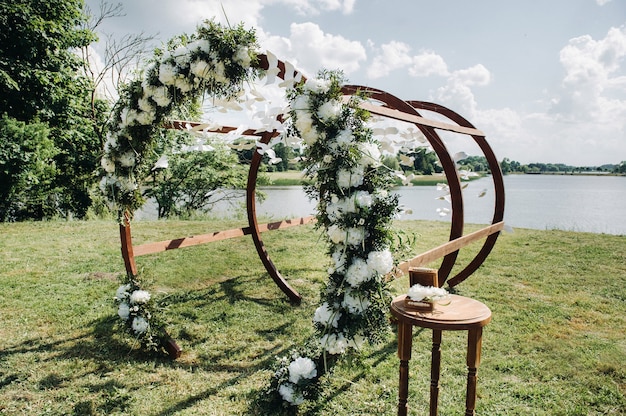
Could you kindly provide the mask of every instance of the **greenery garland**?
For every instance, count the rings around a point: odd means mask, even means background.
[[[321,375],[328,371],[337,358],[352,350],[359,350],[366,341],[378,342],[388,328],[387,313],[391,297],[383,277],[393,269],[391,222],[399,212],[397,196],[389,193],[394,175],[382,165],[379,147],[366,123],[369,114],[357,106],[361,97],[355,95],[347,102],[343,101],[341,86],[345,80],[340,72],[322,71],[317,78],[295,84],[288,93],[290,108],[285,143],[301,142],[306,160],[306,173],[312,182],[306,189],[309,196],[318,200],[317,226],[323,231],[331,260],[328,282],[321,295],[321,304],[314,313],[315,336],[291,355],[280,359],[270,385],[272,396],[289,408],[315,396]],[[254,33],[241,28],[227,29],[208,21],[191,37],[182,36],[169,42],[167,50],[158,51],[141,78],[130,83],[122,92],[104,149],[102,191],[117,209],[122,222],[124,213],[131,213],[143,204],[138,182],[149,170],[157,128],[176,107],[204,93],[227,98],[237,96],[243,81],[258,73],[254,68],[256,58]],[[128,275],[118,289],[115,298],[119,315],[126,330],[140,341],[143,347],[154,350],[163,349],[167,336],[164,325],[156,318],[153,297],[142,288],[139,277]],[[286,80],[283,85],[293,84],[298,80]]]
[[[232,98],[240,92],[244,81],[258,73],[254,66],[256,59],[256,37],[254,31],[245,30],[241,25],[233,29],[224,27],[212,21],[206,21],[193,35],[174,38],[169,42],[164,50],[156,50],[153,58],[141,75],[122,89],[108,132],[101,163],[103,174],[100,184],[100,189],[118,214],[118,221],[123,222],[125,215],[132,215],[144,202],[140,190],[140,180],[148,175],[153,165],[159,126],[179,107],[195,100],[205,93],[216,98]],[[162,351],[168,338],[163,322],[158,318],[158,311],[149,293],[143,289],[138,276],[126,275],[116,294],[115,300],[119,315],[123,322],[122,327],[146,349]]]
[[[399,212],[398,197],[389,193],[393,182],[393,175],[382,163],[378,144],[365,124],[370,114],[358,107],[359,96],[352,97],[347,104],[342,101],[341,87],[345,82],[341,73],[324,71],[317,78],[298,85],[289,93],[292,120],[291,132],[304,140],[306,172],[312,184],[306,188],[308,195],[317,200],[317,226],[322,229],[331,259],[328,282],[321,294],[321,303],[313,317],[316,333],[304,348],[280,359],[271,384],[271,390],[277,391],[287,405],[298,405],[315,396],[318,390],[317,382],[338,357],[352,349],[359,350],[365,341],[378,342],[388,329],[388,309],[391,299],[384,276],[393,269],[394,263],[390,248],[392,241],[391,222]]]

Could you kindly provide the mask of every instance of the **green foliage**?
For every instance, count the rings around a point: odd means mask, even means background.
[[[168,160],[169,167],[165,169],[157,169],[153,171],[150,187],[146,192],[146,196],[155,198],[158,206],[158,218],[166,218],[172,216],[188,216],[197,211],[206,212],[210,211],[214,202],[234,196],[227,191],[235,189],[245,189],[247,181],[247,169],[243,166],[239,165],[237,156],[224,145],[214,141],[210,146],[214,147],[214,151],[202,151],[180,152],[169,155]],[[213,198],[216,190],[223,190],[221,198]]]
[[[49,196],[53,194],[54,188],[53,180],[57,172],[53,159],[58,152],[50,136],[50,131],[45,123],[34,122],[29,124],[10,118],[5,114],[0,120],[0,222],[12,221],[30,218],[50,217],[55,215],[55,202],[50,200]]]
[[[56,215],[69,215],[83,217],[91,203],[89,190],[94,181],[94,172],[98,162],[98,154],[102,146],[98,127],[103,125],[106,106],[103,102],[92,102],[90,96],[93,86],[85,76],[81,75],[82,61],[75,52],[77,48],[84,47],[96,39],[94,33],[80,28],[84,18],[82,11],[83,2],[79,0],[66,0],[50,2],[43,2],[32,0],[18,0],[9,2],[0,1],[0,25],[4,28],[0,33],[0,112],[26,123],[45,123],[50,130],[48,137],[52,139],[55,147],[53,160],[47,162],[56,167],[56,174],[51,177],[39,178],[40,183],[50,183],[46,197],[46,209],[40,210],[24,211],[24,215],[13,219],[35,218],[40,219]],[[30,147],[21,142],[12,142],[16,147]],[[50,143],[40,143],[38,147],[47,148]],[[19,184],[24,183],[14,177],[11,182]],[[2,204],[6,205],[9,201],[3,200]]]

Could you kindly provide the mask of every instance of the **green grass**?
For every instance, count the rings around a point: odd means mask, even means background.
[[[277,266],[304,298],[301,306],[292,306],[267,275],[248,237],[142,257],[137,262],[150,288],[166,294],[170,330],[185,351],[178,361],[142,356],[129,339],[116,333],[112,298],[123,270],[116,224],[107,221],[0,224],[0,341],[0,415],[237,415],[258,414],[254,404],[271,377],[270,364],[312,333],[311,318],[325,280],[326,258],[317,232],[310,225],[264,234],[265,245]],[[457,288],[459,294],[482,300],[493,310],[493,321],[485,329],[478,389],[478,415],[624,415],[626,409],[626,237],[555,231],[518,230],[502,236],[485,265]],[[395,336],[391,330],[384,343],[366,348],[362,356],[337,367],[318,402],[302,408],[302,415],[395,415],[398,377]],[[465,377],[465,338],[463,333],[444,333],[440,406],[441,415],[463,414]],[[409,399],[411,414],[426,414],[428,405],[430,337],[428,331],[415,331]],[[137,243],[198,234],[244,225],[219,221],[136,222],[133,235]],[[398,228],[417,235],[416,254],[446,241],[447,224],[412,221],[397,223]],[[465,263],[479,247],[473,246],[463,250],[458,263]],[[407,290],[406,278],[392,282],[395,294]]]

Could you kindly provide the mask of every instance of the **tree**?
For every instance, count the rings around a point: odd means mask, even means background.
[[[8,119],[28,124],[35,123],[38,131],[45,126],[49,129],[49,135],[36,134],[32,139],[53,140],[54,151],[43,151],[38,154],[49,158],[44,162],[56,168],[56,174],[50,180],[49,197],[25,201],[18,211],[38,219],[58,214],[83,217],[91,203],[89,193],[102,144],[97,135],[97,125],[102,122],[100,115],[105,103],[90,101],[90,92],[93,86],[89,79],[81,74],[82,60],[75,52],[78,48],[85,47],[96,39],[95,34],[82,26],[85,19],[82,9],[83,0],[59,0],[48,2],[33,0],[0,0],[0,25],[4,28],[0,33],[0,113],[8,116],[2,122],[18,126]],[[38,145],[27,143],[24,135],[3,136],[1,140],[11,140],[12,149],[48,149],[48,142],[43,142]],[[19,179],[24,173],[10,164],[6,174],[11,180],[16,187],[25,183]],[[3,200],[1,206],[9,206],[11,201]],[[24,125],[25,131],[31,131]]]
[[[144,195],[154,198],[158,206],[158,218],[165,218],[175,215],[189,215],[197,211],[206,212],[210,211],[216,202],[234,198],[242,195],[230,192],[234,189],[245,189],[247,182],[247,170],[245,166],[240,165],[237,155],[222,143],[212,142],[213,151],[206,151],[177,152],[168,156],[168,168],[153,169],[152,183]],[[218,198],[216,192],[221,191]]]

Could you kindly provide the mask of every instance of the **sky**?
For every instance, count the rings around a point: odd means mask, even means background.
[[[429,0],[158,0],[127,0],[122,4],[125,16],[109,19],[100,26],[101,33],[120,36],[142,32],[164,42],[176,35],[193,32],[204,19],[212,19],[233,25],[239,23],[257,32],[261,51],[269,50],[310,77],[322,69],[342,69],[350,83],[378,88],[405,100],[429,101],[443,105],[462,115],[483,132],[499,160],[506,158],[523,163],[562,163],[575,166],[595,166],[626,161],[626,0]],[[101,0],[85,0],[95,12]],[[479,155],[469,143],[466,153]]]

